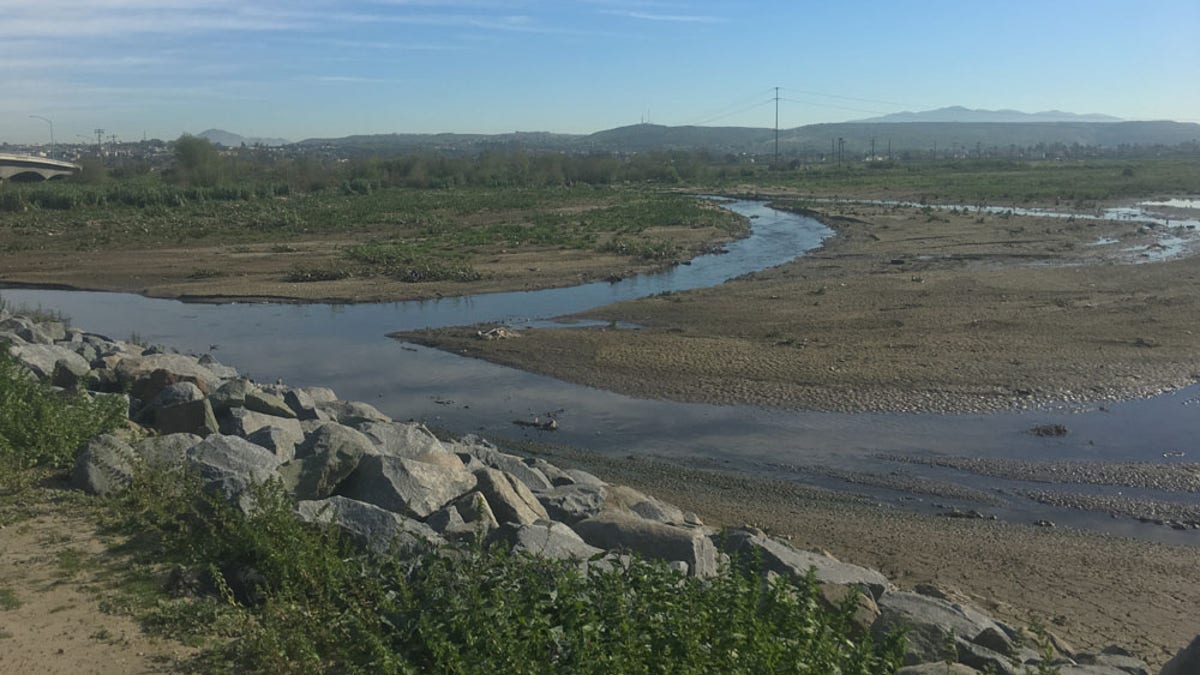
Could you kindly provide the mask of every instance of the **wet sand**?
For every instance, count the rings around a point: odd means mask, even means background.
[[[480,341],[474,327],[403,334],[406,339],[578,383],[645,398],[843,412],[984,412],[1074,401],[1102,401],[1147,396],[1182,387],[1200,379],[1200,257],[1132,264],[1154,254],[1155,233],[1136,224],[923,210],[919,208],[831,204],[821,218],[838,231],[820,252],[713,288],[624,302],[583,313],[579,318],[612,322],[605,328],[525,330],[520,339]],[[639,328],[617,328],[617,321]]]

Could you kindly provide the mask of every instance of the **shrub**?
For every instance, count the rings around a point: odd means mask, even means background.
[[[37,467],[60,469],[68,467],[74,462],[76,450],[88,439],[121,426],[126,419],[124,405],[120,398],[112,396],[91,397],[81,392],[58,392],[29,375],[9,354],[7,345],[0,341],[0,458],[6,471],[16,471]]]

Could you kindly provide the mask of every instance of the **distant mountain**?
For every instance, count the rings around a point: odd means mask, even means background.
[[[279,146],[291,144],[288,140],[280,138],[246,137],[230,132],[218,129],[209,129],[195,135],[198,137],[207,139],[214,144],[234,148],[243,144],[248,145]]]
[[[1078,114],[1055,110],[1032,113],[1006,109],[998,110],[971,109],[960,106],[952,106],[929,111],[915,112],[908,111],[855,121],[849,123],[909,123],[924,122],[963,123],[1014,123],[1061,122],[1111,123],[1122,122],[1120,118],[1099,114]]]
[[[1175,145],[1200,141],[1200,124],[1165,121],[1138,122],[1028,121],[1020,122],[854,122],[811,125],[778,131],[780,151],[786,155],[825,153],[838,138],[844,139],[846,153],[869,153],[873,139],[876,152],[929,151],[932,147],[948,152],[959,149],[1027,147],[1053,145],[1115,147],[1123,145]],[[628,153],[674,150],[770,155],[774,150],[775,131],[765,128],[684,126],[674,127],[649,124],[638,124],[581,135],[538,132],[489,135],[479,134],[379,134],[305,140],[295,145],[345,155],[398,155],[412,153],[467,156],[489,151],[569,152],[574,153],[603,152]]]

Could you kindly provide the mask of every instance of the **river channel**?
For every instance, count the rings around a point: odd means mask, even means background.
[[[56,310],[68,315],[74,325],[118,339],[137,338],[192,353],[208,352],[259,381],[282,380],[294,386],[329,386],[342,398],[368,401],[396,419],[421,421],[458,432],[480,434],[496,441],[525,437],[617,456],[638,455],[701,468],[719,468],[865,494],[886,507],[938,512],[957,508],[1022,523],[1043,519],[1066,525],[1159,541],[1200,545],[1200,529],[1180,530],[1101,513],[1046,506],[1016,494],[1019,490],[1061,490],[1098,496],[1150,499],[1196,505],[1198,496],[1153,490],[1081,485],[1062,486],[986,477],[951,469],[885,460],[880,455],[949,456],[1022,460],[1070,460],[1168,463],[1196,462],[1200,455],[1200,385],[1152,398],[1081,408],[1077,406],[981,415],[893,414],[844,414],[783,411],[744,406],[720,406],[637,399],[389,339],[389,332],[481,323],[525,325],[627,299],[715,285],[747,273],[779,265],[819,247],[831,231],[811,218],[770,209],[763,202],[735,201],[726,206],[752,219],[751,235],[728,245],[725,254],[705,255],[661,273],[576,287],[407,302],[347,305],[254,303],[192,304],[119,293],[4,288],[1,296],[10,304]],[[954,485],[988,494],[989,500],[911,492],[876,480],[846,480],[864,474]],[[550,433],[514,426],[511,421],[549,414],[556,416],[560,429]],[[1072,432],[1059,438],[1030,435],[1031,426],[1063,424]]]

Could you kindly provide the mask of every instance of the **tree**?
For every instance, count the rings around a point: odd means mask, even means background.
[[[184,134],[174,142],[174,153],[181,177],[187,182],[198,185],[207,186],[215,185],[220,181],[221,173],[222,158],[214,145],[206,139]]]

